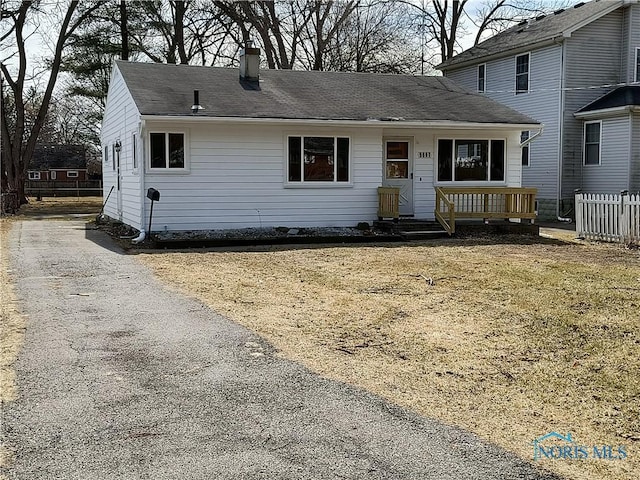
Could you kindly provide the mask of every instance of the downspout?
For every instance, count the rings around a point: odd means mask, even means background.
[[[557,184],[556,215],[558,221],[568,223],[572,222],[572,218],[566,218],[561,216],[562,186],[563,170],[563,145],[565,98],[565,84],[566,62],[566,42],[562,39],[561,46],[561,71],[560,86],[559,111],[558,156],[558,160],[557,169],[558,167]]]
[[[132,243],[136,244],[142,242],[145,238],[146,235],[144,227],[145,223],[145,217],[144,213],[146,196],[145,193],[146,163],[145,133],[146,121],[142,118],[139,123],[139,135],[141,150],[138,161],[138,169],[140,180],[140,219],[139,219],[141,228],[140,231],[140,235],[132,240]]]
[[[542,125],[538,132],[526,139],[524,142],[520,143],[520,148],[522,148],[526,146],[543,133],[544,129],[544,125]]]

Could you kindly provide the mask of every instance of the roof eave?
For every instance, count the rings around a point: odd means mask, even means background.
[[[335,126],[399,128],[421,127],[442,128],[477,129],[481,128],[516,129],[524,130],[534,128],[539,128],[543,125],[535,122],[529,123],[513,123],[465,122],[445,120],[403,121],[390,121],[373,119],[363,120],[328,119],[304,119],[270,118],[228,117],[218,117],[191,115],[147,115],[141,115],[141,120],[158,122],[209,123],[215,124],[219,123],[289,125],[299,124],[311,126]]]
[[[631,112],[640,112],[640,106],[630,105],[622,105],[624,106],[613,107],[601,109],[591,110],[583,112],[578,112],[574,113],[574,117],[578,119],[585,120],[599,119],[601,118],[617,116],[630,113]]]
[[[564,37],[560,35],[544,41],[528,44],[511,49],[501,51],[501,52],[488,55],[475,57],[465,61],[441,67],[442,63],[435,68],[444,72],[448,70],[452,70],[482,63],[485,63],[489,61],[514,55],[521,53],[530,51],[534,49],[543,48],[555,44],[559,44],[564,41]]]
[[[475,57],[469,60],[442,67],[444,62],[434,68],[444,72],[448,70],[465,67],[471,65],[515,54],[536,48],[540,48],[547,45],[561,42],[565,39],[571,37],[573,33],[583,27],[621,7],[625,4],[621,1],[612,2],[609,7],[595,14],[579,23],[572,26],[562,31],[562,33],[544,41],[533,43],[513,49],[506,50],[492,55]]]

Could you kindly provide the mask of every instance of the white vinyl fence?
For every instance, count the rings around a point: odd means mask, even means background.
[[[577,236],[588,240],[615,241],[627,243],[640,242],[640,195],[589,194],[578,193],[575,198],[576,210],[576,232]]]

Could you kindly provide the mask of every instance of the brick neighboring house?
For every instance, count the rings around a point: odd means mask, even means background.
[[[574,190],[579,188],[586,192],[599,193],[618,193],[622,190],[640,192],[640,2],[636,0],[594,0],[525,21],[461,53],[438,66],[445,76],[462,86],[485,95],[525,114],[544,124],[544,133],[522,151],[522,186],[538,188],[538,211],[541,218],[565,217],[572,214]],[[521,134],[525,139],[530,133],[526,131]]]
[[[83,181],[88,179],[87,166],[87,156],[86,147],[79,145],[45,144],[39,144],[36,148],[28,170],[28,180],[33,182],[42,181],[73,181],[78,180]]]

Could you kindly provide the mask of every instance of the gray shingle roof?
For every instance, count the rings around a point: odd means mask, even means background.
[[[379,120],[400,119],[406,121],[444,121],[515,124],[532,124],[536,122],[530,118],[483,96],[466,91],[444,77],[429,77],[383,74],[279,70],[264,70],[260,72],[259,88],[254,84],[240,82],[238,70],[226,68],[126,62],[116,61],[141,115],[190,115],[194,89],[200,91],[200,104],[205,108],[199,112],[198,116],[219,117],[338,120]]]
[[[579,3],[572,7],[523,23],[517,25],[488,39],[473,47],[440,64],[436,68],[443,70],[451,69],[467,62],[478,61],[484,58],[509,52],[513,50],[520,49],[557,38],[562,37],[564,32],[572,30],[591,20],[595,20],[613,8],[622,6],[623,2],[619,0],[595,0],[588,3]]]
[[[620,87],[606,94],[581,109],[576,113],[588,112],[612,108],[628,106],[640,106],[640,85],[633,85]]]

